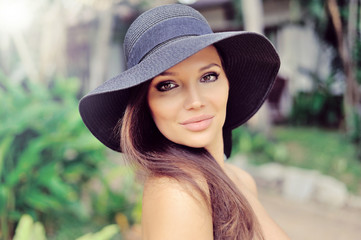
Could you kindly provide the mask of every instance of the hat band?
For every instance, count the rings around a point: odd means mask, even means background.
[[[177,18],[173,18],[159,23],[154,26],[141,35],[134,45],[128,57],[127,66],[128,69],[134,66],[139,63],[142,58],[150,51],[160,44],[167,41],[184,36],[195,35],[201,35],[213,33],[209,25],[205,22],[195,18],[191,17],[179,17]]]
[[[158,50],[158,49],[163,47],[169,44],[179,40],[195,36],[197,35],[193,34],[191,35],[185,35],[173,38],[159,44],[155,46],[155,47],[145,54],[145,56],[140,59],[139,62],[139,63],[141,62],[148,57]]]

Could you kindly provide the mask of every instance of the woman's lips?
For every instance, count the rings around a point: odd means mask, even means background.
[[[187,129],[191,131],[202,131],[208,128],[212,122],[214,116],[208,115],[201,115],[203,116],[199,116],[191,118],[185,121],[180,123],[182,125]]]

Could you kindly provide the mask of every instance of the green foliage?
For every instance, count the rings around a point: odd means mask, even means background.
[[[326,79],[320,79],[315,73],[309,72],[305,72],[310,76],[313,81],[313,90],[309,92],[298,92],[293,98],[292,110],[290,116],[290,122],[295,125],[319,126],[326,127],[338,128],[342,119],[344,114],[343,105],[343,97],[341,96],[334,95],[331,90],[331,87],[334,82],[334,78],[331,76]]]
[[[127,217],[127,219],[131,224],[140,222],[140,219],[138,215],[139,210],[137,206],[141,203],[141,186],[136,183],[134,171],[129,168],[118,163],[109,163],[107,167],[106,174],[101,175],[98,180],[101,181],[100,185],[104,187],[96,193],[91,194],[92,209],[94,209],[94,217],[101,219],[107,219],[109,222],[115,219],[117,214],[121,213]]]
[[[323,34],[326,29],[327,25],[327,21],[328,21],[325,9],[325,1],[323,0],[302,0],[304,1],[299,1],[301,5],[299,6],[302,6],[308,10],[304,13],[308,16],[306,17],[313,19],[316,25],[315,26],[318,31],[320,31],[319,33]]]
[[[320,40],[324,42],[328,42],[328,33],[330,25],[330,20],[327,14],[326,0],[291,0],[299,3],[297,4],[289,5],[301,9],[294,10],[292,11],[297,11],[302,12],[302,15],[298,22],[300,25],[309,24],[310,20],[312,21],[312,24],[315,29],[315,33],[318,35]],[[334,40],[331,45],[335,46]],[[334,34],[333,32],[330,34]]]
[[[357,151],[357,155],[359,160],[361,161],[361,113],[353,108],[348,108],[347,111],[349,111],[349,116],[351,116],[347,119],[349,122],[347,124],[348,127],[353,129],[349,129],[348,134],[349,139],[355,144]]]
[[[292,109],[290,117],[290,122],[294,125],[331,127],[338,128],[343,115],[342,104],[342,96],[334,96],[328,93],[319,91],[314,91],[307,93],[303,92],[299,92],[294,98]]]
[[[334,48],[335,55],[332,60],[333,74],[337,73],[337,71],[343,71],[346,75],[351,74],[345,72],[346,61],[341,58],[339,49],[340,48],[336,30],[328,6],[327,0],[306,0],[302,1],[298,0],[293,0],[299,2],[302,7],[304,15],[300,20],[300,25],[311,21],[315,28],[315,32],[319,37],[320,41],[327,43]],[[360,3],[356,3],[352,7],[350,1],[338,0],[336,2],[340,17],[339,20],[342,25],[342,36],[344,43],[350,43],[347,47],[350,52],[350,58],[346,60],[352,67],[352,75],[355,76],[357,82],[361,85],[361,44],[359,31],[361,22],[359,17],[360,7]],[[334,126],[333,121],[337,115],[333,108],[326,112],[320,109],[314,104],[311,105],[311,110],[307,112],[303,108],[307,102],[311,103],[315,102],[322,106],[327,105],[333,105],[328,94],[323,94],[321,97],[319,93],[313,93],[309,96],[301,95],[297,96],[296,103],[298,109],[300,114],[296,114],[293,120],[308,124],[314,122],[324,115],[326,126],[330,125]],[[361,132],[358,127],[361,123],[360,103],[356,102],[350,103],[345,101],[343,105],[346,108],[343,114],[345,118],[346,130],[352,139],[361,139]],[[350,20],[350,6],[355,11],[356,19]],[[360,144],[361,140],[357,140],[355,144]],[[351,25],[349,21],[357,20]],[[354,39],[349,39],[352,35]],[[304,118],[299,121],[299,117]],[[316,121],[317,126],[320,123]],[[307,22],[303,19],[308,19]],[[350,27],[354,27],[352,30]],[[316,116],[314,115],[316,111]]]
[[[254,132],[250,131],[247,127],[240,127],[232,131],[232,139],[233,145],[232,150],[232,154],[240,153],[248,155],[256,156],[254,163],[256,164],[260,164],[271,161],[275,162],[284,163],[288,162],[288,156],[289,154],[283,143],[282,144],[267,138],[263,133],[259,132]]]
[[[30,240],[34,239],[39,240],[46,240],[45,230],[43,225],[39,222],[34,222],[30,215],[24,214],[21,218],[16,229],[15,234],[13,240]]]
[[[324,12],[325,5],[325,1],[313,0],[308,0],[307,3],[306,3],[309,10],[310,15],[314,17],[320,21],[323,21],[325,17],[325,10]]]
[[[242,6],[242,2],[238,0],[232,0],[232,4],[235,11],[235,23],[238,25],[242,25],[243,23],[243,17]]]
[[[88,214],[80,199],[83,186],[93,177],[99,174],[100,163],[105,159],[105,149],[96,139],[91,136],[81,120],[77,110],[78,102],[76,96],[80,87],[78,79],[57,79],[47,87],[27,81],[17,84],[0,75],[0,101],[2,105],[0,112],[0,209],[2,238],[6,240],[13,230],[13,226],[24,213],[28,214],[37,220],[43,220],[47,228],[56,227],[51,225],[58,216],[65,215],[79,219],[85,219]]]
[[[299,167],[317,170],[327,175],[330,175],[346,183],[348,187],[351,191],[361,193],[361,165],[357,158],[357,146],[353,145],[347,138],[346,136],[339,132],[314,128],[296,127],[279,127],[274,129],[274,136],[278,142],[284,144],[290,153],[289,157],[288,164]]]
[[[321,40],[328,42],[332,45],[336,47],[336,40],[333,35],[334,33],[332,29],[332,21],[328,15],[327,4],[327,0],[293,0],[299,2],[298,6],[302,6],[304,16],[300,20],[303,25],[305,20],[312,20],[315,28],[315,33],[319,35]],[[346,24],[348,20],[349,12],[348,1],[337,0],[338,7],[340,11],[340,15],[343,25],[347,25]],[[343,27],[346,28],[348,27]]]
[[[30,215],[24,214],[21,218],[17,226],[13,240],[47,240],[44,227],[42,223],[38,222],[34,222]],[[107,240],[114,239],[113,237],[119,233],[119,229],[117,225],[113,224],[112,225],[108,225],[104,227],[99,231],[95,233],[88,233],[76,239],[77,240]]]
[[[307,169],[314,169],[324,174],[332,176],[345,183],[351,192],[361,193],[361,165],[357,158],[357,147],[348,141],[347,137],[338,132],[307,127],[274,127],[272,133],[272,140],[261,133],[256,133],[251,131],[245,127],[240,127],[233,132],[233,150],[232,154],[242,154],[246,155],[250,162],[257,165],[269,162],[275,162]]]

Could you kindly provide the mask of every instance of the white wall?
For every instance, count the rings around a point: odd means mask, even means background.
[[[289,88],[291,95],[295,94],[298,91],[310,91],[313,87],[311,76],[305,72],[311,72],[317,75],[321,79],[325,80],[331,75],[331,62],[334,51],[331,47],[324,43],[320,42],[312,27],[308,26],[286,25],[277,34],[277,46],[281,59],[281,65],[280,74],[289,79]],[[341,86],[335,86],[335,90],[342,91]]]

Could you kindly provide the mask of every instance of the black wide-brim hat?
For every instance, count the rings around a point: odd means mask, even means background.
[[[249,118],[255,114],[267,97],[272,87],[280,65],[279,57],[271,42],[262,35],[256,33],[243,31],[213,33],[205,18],[199,12],[188,6],[177,4],[172,4],[151,9],[142,14],[132,23],[125,37],[124,44],[127,63],[127,70],[105,82],[82,98],[79,105],[79,111],[84,122],[93,135],[109,148],[120,152],[120,136],[116,134],[115,127],[123,115],[129,99],[129,89],[152,79],[156,76],[208,46],[215,45],[223,61],[225,72],[229,81],[229,96],[224,131],[226,135],[224,142],[226,154],[229,156],[231,148],[230,134],[231,130],[246,122]]]

